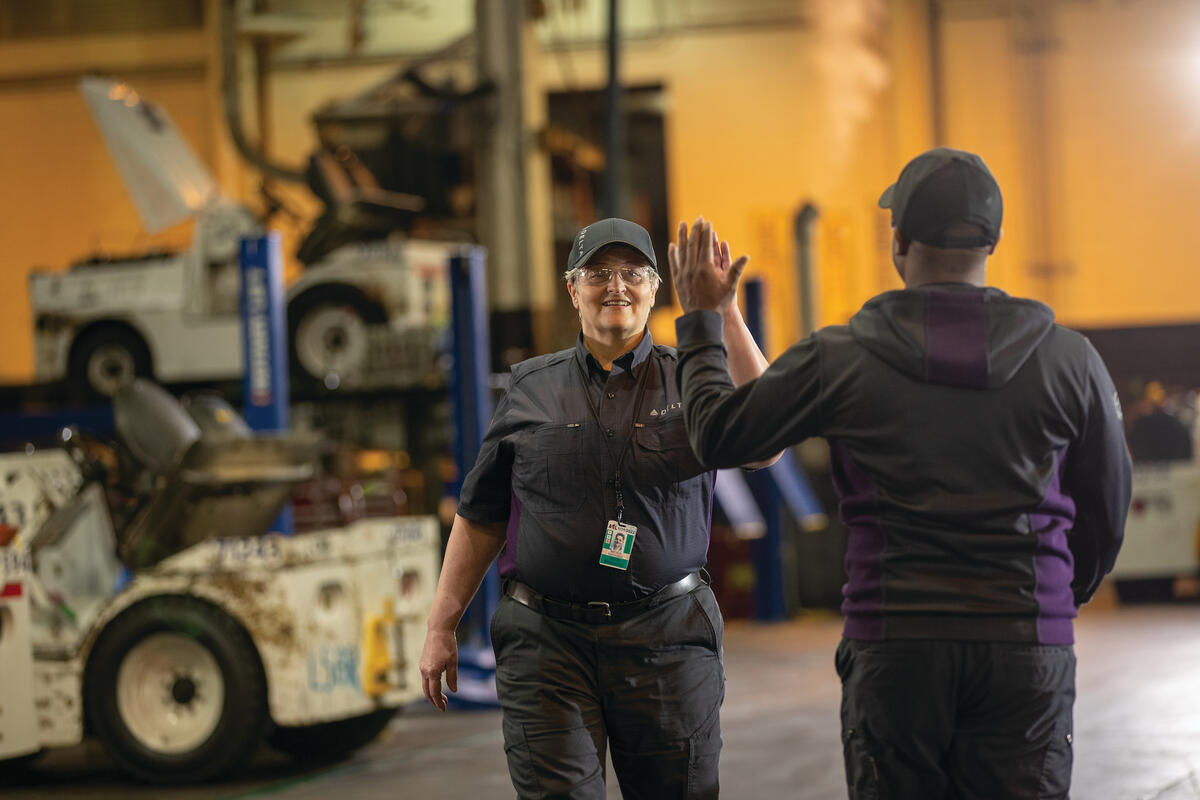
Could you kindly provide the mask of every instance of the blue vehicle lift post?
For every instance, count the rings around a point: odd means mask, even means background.
[[[239,252],[241,275],[240,304],[244,371],[243,384],[244,417],[248,426],[255,431],[286,431],[289,427],[290,398],[287,348],[286,311],[280,236],[278,232],[270,232],[262,236],[241,238]],[[292,509],[290,503],[282,509],[271,530],[285,535],[293,532]]]
[[[450,263],[452,310],[452,345],[453,361],[450,388],[457,476],[449,491],[457,498],[465,476],[474,464],[491,416],[489,323],[486,288],[486,251],[481,247],[471,247],[452,257]],[[497,568],[493,563],[461,622],[467,638],[459,647],[459,692],[450,698],[455,705],[476,706],[493,706],[497,704],[494,681],[495,659],[490,640],[490,625],[500,597],[500,581]]]
[[[794,460],[790,450],[785,450],[779,460],[768,468],[747,474],[747,480],[761,510],[766,527],[765,535],[751,544],[756,577],[754,617],[761,621],[781,621],[787,618],[783,551],[784,511],[790,513],[805,530],[819,529],[826,524],[825,514],[803,472]],[[761,350],[766,353],[765,316],[765,285],[760,277],[744,282],[745,310],[747,326]]]
[[[766,528],[764,536],[751,542],[751,550],[755,570],[754,619],[761,621],[783,621],[786,617],[782,553],[783,520],[781,493],[766,469],[747,474],[747,479],[761,512]],[[761,278],[752,278],[743,283],[746,323],[760,350],[766,352],[764,283]]]

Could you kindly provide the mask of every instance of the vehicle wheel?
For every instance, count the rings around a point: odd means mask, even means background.
[[[327,762],[341,759],[374,740],[386,727],[397,709],[382,709],[360,716],[316,725],[292,727],[277,727],[268,736],[268,742],[274,747],[292,756],[298,760]]]
[[[386,323],[385,311],[353,290],[331,290],[309,299],[300,298],[289,314],[289,329],[292,366],[297,378],[333,390],[338,388],[351,376],[364,370],[369,359],[368,330],[370,325]]]
[[[157,783],[188,783],[214,779],[235,770],[254,752],[262,737],[267,720],[265,679],[257,653],[246,632],[223,611],[203,601],[181,596],[162,596],[139,603],[115,618],[101,635],[88,661],[85,700],[90,725],[115,763],[139,779]]]
[[[104,327],[88,333],[73,345],[69,368],[69,374],[76,388],[84,391],[91,399],[112,397],[121,387],[130,383],[137,377],[149,377],[152,371],[149,351],[144,342],[136,333],[120,327]]]

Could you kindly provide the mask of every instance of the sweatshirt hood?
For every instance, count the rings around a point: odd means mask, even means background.
[[[870,300],[850,319],[850,329],[856,340],[873,354],[907,375],[925,382],[980,389],[1003,387],[1017,372],[1056,323],[1052,309],[1037,301],[1012,297],[999,289],[962,284],[931,284],[917,288],[887,292]]]

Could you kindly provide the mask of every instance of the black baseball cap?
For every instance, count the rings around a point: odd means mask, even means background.
[[[892,211],[892,225],[911,239],[934,247],[947,249],[984,247],[994,245],[999,237],[1003,210],[1000,188],[984,161],[976,154],[940,146],[917,156],[905,166],[896,182],[883,191],[878,206]],[[980,226],[979,234],[968,236],[948,236],[945,230],[955,223],[966,223]]]
[[[630,246],[647,258],[652,267],[657,271],[656,259],[650,235],[642,226],[628,220],[617,218],[608,218],[596,222],[582,228],[575,237],[568,259],[567,268],[568,273],[585,265],[600,248],[606,245],[617,243]]]

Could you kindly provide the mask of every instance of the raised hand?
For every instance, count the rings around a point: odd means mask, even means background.
[[[745,254],[732,262],[728,242],[720,241],[709,222],[700,216],[693,225],[690,234],[686,223],[681,222],[678,231],[678,240],[668,246],[668,260],[676,292],[684,313],[701,308],[725,313],[735,304],[737,285],[749,259]]]

